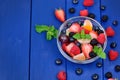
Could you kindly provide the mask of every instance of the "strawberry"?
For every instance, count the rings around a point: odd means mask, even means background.
[[[111,36],[111,37],[115,35],[115,31],[112,29],[113,28],[109,26],[106,30],[106,32],[107,36]]]
[[[75,55],[80,54],[80,48],[77,46],[75,45],[71,48],[70,53]]]
[[[70,32],[79,33],[81,30],[81,28],[79,24],[78,23],[74,23],[70,26],[69,30]]]
[[[56,8],[55,13],[56,18],[62,22],[66,21],[65,20],[65,13],[63,9],[57,9]]]
[[[87,7],[95,5],[94,4],[94,0],[84,0],[83,5]]]
[[[86,59],[83,53],[81,53],[79,54],[74,56],[73,59],[82,61],[86,60]]]
[[[66,80],[66,72],[62,71],[60,71],[57,75],[58,80]]]
[[[117,59],[119,55],[117,51],[111,50],[110,50],[108,54],[110,60],[116,60]]]
[[[93,38],[97,39],[98,35],[95,31],[91,31],[89,34],[90,34],[93,40]]]
[[[92,45],[88,44],[83,44],[82,47],[82,52],[84,53],[85,57],[89,59],[90,58],[89,54],[92,50],[93,49]]]
[[[80,16],[88,16],[88,10],[86,9],[80,11]]]
[[[66,50],[65,51],[72,57],[75,55],[72,53],[70,53],[71,48],[76,44],[73,43],[71,43],[66,46]]]
[[[103,33],[99,34],[99,35],[97,39],[98,42],[102,44],[104,44],[105,40],[106,41],[104,33]]]
[[[115,78],[110,78],[107,80],[118,80]]]
[[[66,45],[67,47],[68,43],[63,43],[62,46],[63,51],[67,52],[66,51]]]

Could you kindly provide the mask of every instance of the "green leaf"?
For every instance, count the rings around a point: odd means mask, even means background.
[[[57,38],[58,33],[58,29],[57,31],[55,28],[53,37],[56,38]]]
[[[77,34],[73,35],[73,38],[77,39],[81,39],[81,37],[79,33],[75,33]]]
[[[52,38],[51,33],[49,32],[47,32],[46,36],[47,40],[51,40]]]
[[[91,36],[88,34],[85,35],[86,39],[91,39]]]
[[[49,27],[49,30],[48,31],[54,32],[55,29],[54,26]]]
[[[98,52],[98,48],[99,47],[95,46],[94,45],[93,52],[97,53]]]
[[[100,58],[106,59],[106,54],[107,53],[103,52],[98,55]]]
[[[36,32],[40,33],[44,31],[48,31],[49,29],[49,27],[45,25],[36,25],[36,27],[35,28]]]

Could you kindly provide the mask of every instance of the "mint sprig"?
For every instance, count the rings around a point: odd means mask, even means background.
[[[85,31],[83,30],[79,33],[77,33],[73,35],[73,38],[78,39],[76,40],[81,39],[91,39],[91,36],[89,34],[85,34]]]
[[[53,38],[57,38],[58,32],[57,28],[56,30],[54,26],[41,25],[36,25],[35,28],[36,32],[40,33],[45,32],[46,32],[46,38],[47,40],[51,40]]]
[[[104,59],[106,58],[106,54],[103,50],[102,47],[94,46],[93,51],[95,53],[101,58]]]

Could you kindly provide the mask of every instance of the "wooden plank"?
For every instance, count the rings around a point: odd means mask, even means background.
[[[92,74],[97,73],[99,76],[99,80],[102,80],[103,76],[102,78],[102,68],[97,68],[96,65],[97,62],[102,62],[101,58],[100,60],[99,58],[98,60],[92,63],[83,65],[84,64],[75,64],[68,61],[67,62],[67,70],[68,78],[67,76],[68,80],[93,80],[91,78]],[[85,7],[82,5],[83,1],[81,0],[79,0],[79,4],[75,5],[72,4],[72,0],[67,0],[67,10],[71,7],[74,7],[76,10],[75,14],[71,14],[67,11],[68,13],[67,14],[67,18],[69,18],[75,16],[79,16],[79,11],[84,9],[88,9],[89,11],[90,12],[95,14],[96,16],[96,18],[94,18],[98,21],[100,21],[100,8],[99,10],[100,5],[100,1],[98,0],[93,0],[95,1],[95,5],[91,7]],[[81,75],[77,75],[76,76],[75,71],[78,67],[79,68],[83,69],[83,74]]]
[[[0,0],[0,80],[28,80],[28,76],[29,70],[28,72],[29,60],[29,40],[30,22],[30,0]]]
[[[117,47],[114,49],[112,50],[115,50],[119,52],[119,58],[118,59],[114,61],[110,61],[108,57],[106,58],[108,59],[104,60],[104,74],[107,72],[112,72],[113,76],[113,78],[118,78],[118,80],[120,79],[120,73],[119,72],[115,72],[114,68],[116,64],[117,65],[120,65],[120,48],[119,50],[120,45],[119,40],[120,40],[119,33],[120,28],[119,25],[115,27],[115,26],[112,25],[112,21],[117,20],[119,21],[120,19],[120,11],[118,11],[119,5],[119,3],[120,1],[118,0],[115,1],[109,0],[110,1],[106,0],[103,1],[101,0],[101,5],[105,5],[106,6],[106,10],[101,12],[101,15],[108,15],[109,19],[108,22],[105,22],[101,24],[106,28],[109,26],[113,26],[112,27],[115,31],[116,35],[114,37],[108,38],[108,44],[106,49],[106,53],[108,53],[108,52],[111,48],[110,47],[110,43],[113,41],[117,42]],[[105,78],[104,76],[104,80],[108,80]]]
[[[65,1],[63,0],[33,0],[32,3],[32,28],[31,32],[32,30],[31,41],[31,64],[30,79],[33,80],[49,80],[49,79],[53,80],[57,80],[56,75],[59,71],[63,70],[65,71],[66,69],[65,64],[65,60],[61,54],[60,53],[57,47],[57,44],[56,39],[50,40],[52,41],[47,41],[46,39],[46,35],[45,33],[39,34],[35,32],[35,24],[41,24],[50,25],[54,25],[58,29],[61,24],[61,22],[60,22],[55,18],[54,13],[55,8],[60,8],[60,7],[64,9],[65,9]],[[56,58],[61,58],[63,60],[63,64],[59,66],[55,64],[55,59],[58,59]]]

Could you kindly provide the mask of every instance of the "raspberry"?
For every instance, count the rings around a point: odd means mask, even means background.
[[[94,0],[84,0],[83,5],[87,7],[95,5],[94,4]]]
[[[88,10],[85,9],[83,10],[80,11],[80,16],[88,16]]]
[[[57,75],[58,80],[66,80],[66,72],[62,71],[60,71]]]
[[[111,26],[110,26],[106,29],[106,33],[108,37],[109,35],[111,37],[115,35],[115,31],[113,30]]]
[[[109,59],[112,60],[116,60],[117,59],[119,54],[118,53],[117,51],[111,50],[110,50],[108,54],[109,55]]]

